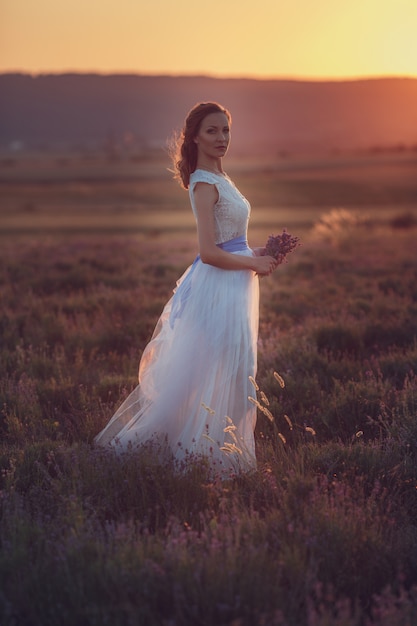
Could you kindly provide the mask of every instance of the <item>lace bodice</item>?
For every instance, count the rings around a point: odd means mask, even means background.
[[[221,243],[242,235],[246,235],[250,211],[250,204],[246,199],[239,191],[227,175],[217,174],[205,170],[197,169],[191,174],[190,179],[189,192],[192,209],[195,217],[197,220],[197,215],[194,198],[194,190],[195,186],[198,182],[202,182],[215,185],[219,195],[219,198],[214,208],[215,228],[215,239],[216,244]]]

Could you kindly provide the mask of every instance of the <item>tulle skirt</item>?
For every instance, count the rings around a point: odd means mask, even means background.
[[[256,420],[256,407],[247,399],[255,393],[249,377],[255,377],[259,306],[259,281],[254,272],[249,270],[226,270],[202,263],[198,257],[178,281],[173,296],[165,306],[152,337],[141,358],[139,369],[139,383],[95,440],[98,444],[122,451],[129,450],[149,441],[155,442],[159,448],[185,464],[190,455],[203,455],[208,458],[211,466],[220,471],[247,470],[256,467],[254,432]],[[236,254],[253,255],[246,243],[237,247]]]

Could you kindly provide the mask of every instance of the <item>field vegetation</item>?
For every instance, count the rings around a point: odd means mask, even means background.
[[[253,204],[250,243],[259,245],[286,226],[303,244],[272,277],[261,280],[261,311],[257,400],[261,407],[256,430],[258,471],[221,480],[211,474],[204,459],[191,458],[180,467],[158,461],[151,447],[117,457],[93,446],[93,439],[136,383],[138,360],[177,278],[191,262],[196,251],[194,226],[186,194],[174,185],[163,160],[124,162],[27,157],[0,170],[0,219],[0,623],[5,626],[251,626],[410,626],[417,622],[417,162],[409,156],[350,156],[319,160],[287,159],[264,163],[231,163],[230,173]]]

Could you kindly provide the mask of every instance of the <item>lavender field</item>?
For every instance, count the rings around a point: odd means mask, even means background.
[[[257,472],[220,480],[210,472],[203,459],[190,458],[183,467],[158,462],[151,448],[117,457],[94,447],[92,440],[136,383],[138,362],[159,315],[178,278],[196,254],[195,227],[186,195],[172,181],[163,157],[111,161],[102,157],[47,156],[0,159],[0,520],[0,623],[5,626],[138,626],[411,626],[417,619],[417,156],[411,153],[333,156],[323,159],[287,158],[269,162],[231,162],[229,173],[253,205],[249,244],[261,246],[271,232],[278,233],[285,225],[303,244],[270,278],[262,279],[258,377]]]

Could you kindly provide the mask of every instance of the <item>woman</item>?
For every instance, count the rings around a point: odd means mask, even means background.
[[[231,117],[228,111],[216,103],[199,103],[188,114],[174,161],[176,176],[189,195],[198,230],[199,256],[180,279],[156,326],[152,339],[144,351],[139,368],[139,384],[96,438],[97,443],[125,450],[153,440],[180,461],[192,454],[205,455],[218,470],[256,468],[254,436],[257,409],[247,399],[254,392],[249,377],[255,377],[258,324],[259,293],[258,276],[269,275],[278,264],[273,257],[263,255],[264,249],[250,250],[246,240],[250,206],[224,171],[222,161],[229,147]]]

